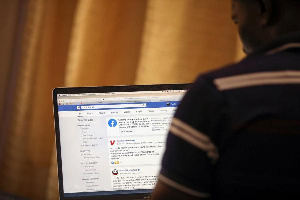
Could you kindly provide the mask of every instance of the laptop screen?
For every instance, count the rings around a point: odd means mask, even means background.
[[[119,91],[122,86],[118,87],[113,87],[115,91],[105,92],[85,92],[75,93],[76,89],[72,92],[66,88],[67,93],[64,93],[62,87],[59,92],[54,92],[54,97],[56,105],[57,118],[56,123],[57,133],[58,155],[60,182],[60,191],[63,198],[98,196],[125,195],[136,194],[149,194],[156,184],[169,126],[175,111],[186,91],[186,85],[178,89],[172,89],[169,84],[168,89],[158,90],[160,86],[151,87],[151,89],[156,88],[156,90],[148,90],[146,85],[143,91],[143,86],[138,87],[132,91]]]

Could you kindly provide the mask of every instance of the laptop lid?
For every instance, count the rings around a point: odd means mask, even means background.
[[[60,199],[141,199],[150,198],[150,194],[156,183],[169,126],[174,113],[187,89],[190,84],[162,84],[157,85],[114,86],[69,88],[54,88],[53,93],[57,156]]]

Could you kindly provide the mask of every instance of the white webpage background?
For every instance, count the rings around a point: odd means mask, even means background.
[[[59,111],[61,147],[63,181],[64,193],[90,192],[141,189],[153,189],[159,171],[165,143],[166,137],[171,120],[176,108],[165,107],[163,108],[120,109],[101,111],[97,110],[87,111]],[[110,120],[116,121],[117,124],[109,125]]]

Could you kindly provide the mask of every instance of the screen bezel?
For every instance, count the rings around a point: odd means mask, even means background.
[[[60,137],[59,122],[58,111],[57,94],[71,94],[94,93],[99,93],[122,92],[126,92],[149,91],[173,90],[187,90],[191,84],[187,83],[185,84],[167,84],[145,85],[139,85],[117,86],[113,86],[91,87],[75,87],[55,88],[53,91],[54,120],[55,124],[56,145],[57,153],[58,178],[59,186],[59,195],[61,200],[70,199],[74,200],[76,199],[80,200],[87,199],[128,199],[143,198],[145,199],[150,198],[150,193],[134,193],[134,189],[132,194],[123,194],[96,196],[87,196],[69,197],[65,197],[64,195],[63,182],[62,165],[61,152]]]

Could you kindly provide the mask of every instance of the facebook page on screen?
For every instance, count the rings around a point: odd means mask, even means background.
[[[108,192],[110,191],[151,190],[156,183],[162,157],[164,151],[166,138],[171,120],[186,90],[171,90],[167,91],[162,91],[102,93],[68,94],[58,94],[58,107],[61,153],[64,194],[84,193],[104,191]]]

